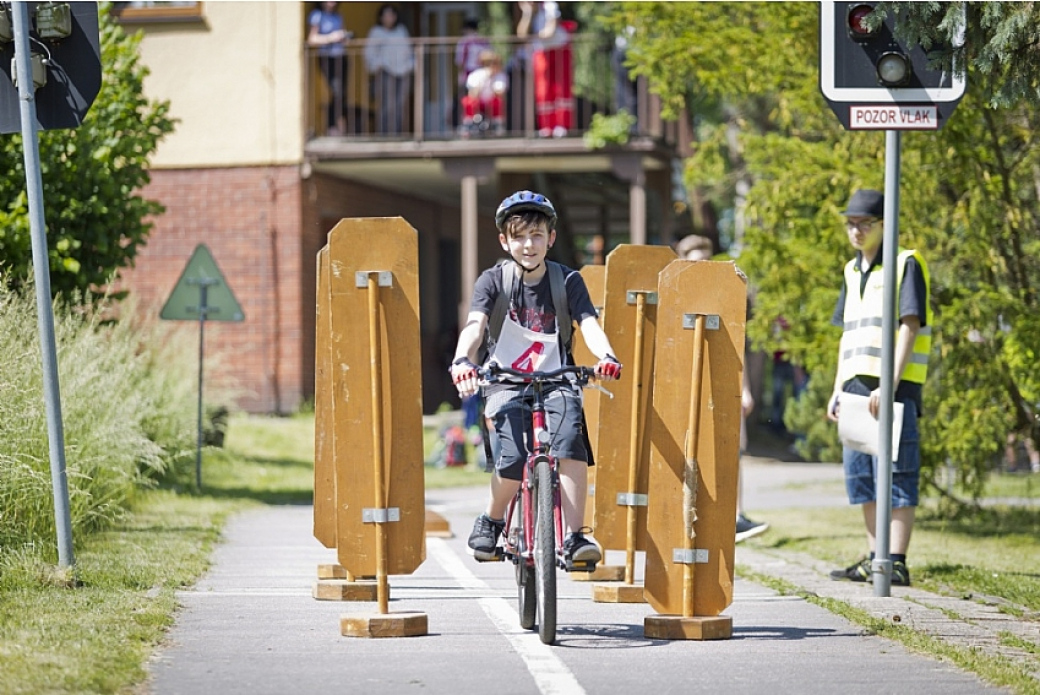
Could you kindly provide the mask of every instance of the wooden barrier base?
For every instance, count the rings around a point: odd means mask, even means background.
[[[645,603],[644,588],[641,584],[605,584],[601,585],[594,585],[593,590],[592,601],[599,603]]]
[[[319,564],[317,567],[317,576],[319,580],[338,579],[352,579],[348,571],[341,565],[337,564]]]
[[[372,638],[420,636],[428,634],[428,619],[426,613],[410,612],[364,615],[343,615],[340,620],[341,634],[348,637],[363,637]]]
[[[453,538],[454,534],[451,530],[449,522],[440,514],[428,509],[425,512],[425,535],[428,537]]]
[[[625,566],[612,565],[600,565],[592,572],[572,572],[568,573],[569,578],[574,581],[586,582],[603,581],[623,581],[625,574]]]
[[[685,617],[678,615],[658,614],[644,618],[644,634],[647,638],[673,640],[713,640],[730,639],[732,635],[732,617],[723,615],[715,616],[701,616]]]
[[[334,601],[376,601],[378,585],[375,581],[355,581],[340,579],[320,580],[314,584],[312,595],[314,599]]]

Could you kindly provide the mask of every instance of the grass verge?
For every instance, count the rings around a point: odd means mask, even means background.
[[[810,602],[863,627],[868,634],[880,636],[899,642],[912,651],[929,655],[977,675],[988,683],[1007,688],[1018,695],[1040,695],[1040,684],[1026,668],[1004,657],[990,655],[978,650],[961,647],[904,626],[881,620],[844,602],[803,591],[789,582],[777,578],[751,571],[742,566],[740,575],[757,583],[773,589],[782,595],[797,595]]]
[[[77,588],[68,588],[61,574],[38,560],[39,554],[26,549],[20,562],[7,562],[0,577],[0,693],[127,693],[146,678],[145,665],[174,619],[177,589],[192,585],[208,567],[208,559],[228,515],[264,503],[310,503],[313,477],[313,419],[237,417],[231,420],[225,450],[207,450],[202,461],[203,492],[193,492],[194,476],[171,489],[146,490],[137,495],[129,513],[107,531],[75,537]]]

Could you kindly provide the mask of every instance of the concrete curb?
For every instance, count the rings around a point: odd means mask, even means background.
[[[745,571],[783,580],[809,595],[840,601],[887,623],[897,624],[961,648],[1007,659],[1022,667],[1040,682],[1040,658],[1024,650],[1003,643],[1001,637],[1008,634],[1033,643],[1040,643],[1040,623],[1022,619],[1005,611],[1011,606],[1020,614],[1029,612],[1004,600],[976,596],[952,597],[935,594],[913,587],[892,586],[890,597],[874,597],[872,585],[831,580],[828,575],[831,567],[805,554],[741,546],[737,548],[736,560],[738,573]]]

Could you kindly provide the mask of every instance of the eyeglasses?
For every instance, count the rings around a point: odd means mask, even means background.
[[[880,220],[876,218],[864,220],[858,222],[854,222],[850,219],[847,223],[847,229],[857,229],[860,231],[867,232]]]

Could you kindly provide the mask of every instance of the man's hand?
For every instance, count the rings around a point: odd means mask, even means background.
[[[460,358],[453,363],[450,368],[452,379],[461,397],[466,397],[474,394],[478,391],[477,376],[477,366],[467,358]]]
[[[595,373],[597,378],[606,381],[612,381],[620,378],[622,366],[614,356],[608,354],[598,362],[595,368]]]
[[[827,407],[827,418],[834,422],[838,422],[839,402],[840,391],[835,391],[829,400]]]
[[[870,395],[868,405],[868,409],[870,413],[875,419],[879,419],[880,405],[880,388],[873,390]]]

